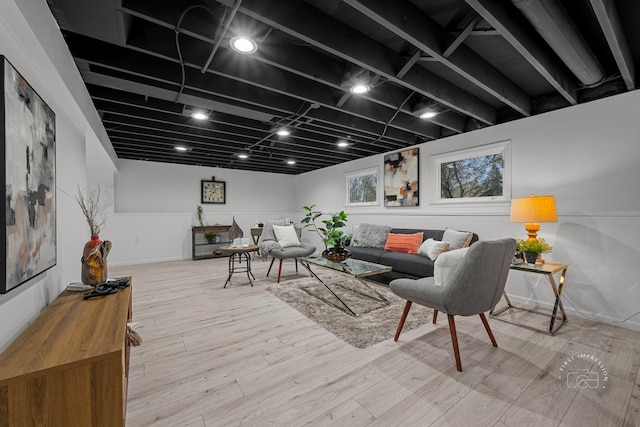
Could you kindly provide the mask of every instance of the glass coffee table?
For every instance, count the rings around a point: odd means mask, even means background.
[[[387,305],[389,304],[388,300],[362,279],[362,278],[392,271],[392,267],[365,261],[350,258],[341,262],[331,261],[321,256],[319,257],[303,257],[298,259],[301,263],[310,273],[314,277],[340,302],[341,306],[332,303],[328,301],[324,301],[353,316],[357,316],[356,312],[343,301],[326,282],[321,279],[311,268],[312,264],[347,274],[357,279],[362,286],[371,293],[357,292],[361,295]],[[340,286],[337,282],[331,285]]]

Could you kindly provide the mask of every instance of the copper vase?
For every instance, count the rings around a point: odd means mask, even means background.
[[[94,235],[84,246],[81,262],[82,263],[81,278],[82,283],[93,286],[99,283],[107,282],[107,257],[111,248],[111,241],[101,241],[98,235]]]

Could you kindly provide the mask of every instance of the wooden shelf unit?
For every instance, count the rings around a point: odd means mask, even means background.
[[[206,226],[192,226],[192,259],[195,260],[221,257],[230,255],[228,253],[224,253],[220,248],[227,245],[232,242],[229,238],[229,232],[231,228],[231,225],[208,225]],[[209,232],[221,236],[218,242],[208,243],[206,237],[205,239],[204,234]]]
[[[63,291],[0,355],[0,426],[125,426],[129,357],[129,347],[126,341],[126,328],[132,317],[131,286],[121,289],[115,294],[83,300],[83,292]]]

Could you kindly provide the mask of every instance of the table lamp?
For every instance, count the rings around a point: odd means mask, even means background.
[[[532,194],[528,197],[513,199],[511,203],[511,211],[510,218],[511,222],[525,222],[525,229],[528,233],[528,237],[527,241],[537,240],[537,233],[540,229],[539,222],[557,222],[557,215],[554,196],[536,196]]]

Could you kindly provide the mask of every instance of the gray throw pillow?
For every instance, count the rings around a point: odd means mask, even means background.
[[[391,230],[391,226],[373,224],[363,223],[358,226],[358,239],[359,241],[358,246],[365,247],[384,248],[388,235]]]
[[[470,245],[473,236],[471,232],[463,232],[454,230],[447,228],[444,232],[442,239],[443,242],[449,242],[449,250],[461,249]]]

